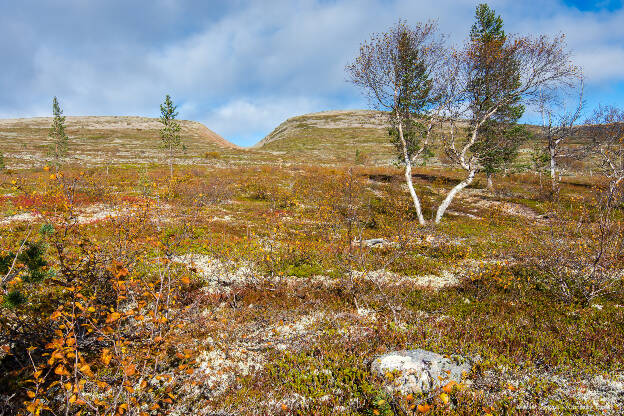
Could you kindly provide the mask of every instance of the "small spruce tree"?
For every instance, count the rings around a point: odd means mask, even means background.
[[[55,272],[45,259],[45,255],[47,248],[45,238],[54,232],[54,228],[49,224],[44,224],[41,228],[39,232],[41,238],[36,241],[24,241],[20,247],[18,253],[10,252],[4,255],[0,255],[0,276],[4,280],[8,280],[18,277],[25,283],[36,284],[43,282],[46,278],[54,276]],[[5,291],[0,287],[0,307],[15,308],[21,305],[27,301],[27,296],[22,290],[15,288]]]
[[[56,95],[53,99],[53,106],[52,104],[54,118],[48,136],[52,141],[49,151],[51,157],[57,170],[68,153],[69,138],[65,132],[65,118],[59,104]]]
[[[2,171],[6,169],[6,167],[3,153],[1,151],[0,154],[0,171]]]
[[[479,161],[482,166],[482,170],[487,176],[488,188],[492,188],[492,176],[501,170],[516,158],[519,146],[528,139],[528,131],[517,123],[524,113],[524,107],[520,102],[520,96],[500,107],[493,116],[480,127],[480,140],[472,147],[479,155]],[[492,98],[499,92],[490,90],[490,84],[486,79],[491,71],[495,71],[498,63],[494,57],[503,47],[506,40],[506,35],[503,29],[503,20],[486,4],[481,4],[476,7],[475,20],[470,33],[470,41],[477,45],[475,49],[479,55],[477,68],[478,74],[470,91],[475,95],[475,103],[479,108],[475,109],[479,112],[492,106]],[[520,87],[519,70],[511,75],[516,88]]]
[[[185,146],[181,143],[181,139],[180,135],[181,127],[179,123],[176,119],[178,112],[176,111],[177,107],[173,103],[170,96],[167,93],[164,103],[160,105],[161,114],[160,121],[164,127],[160,130],[160,134],[162,141],[162,146],[168,151],[168,155],[171,179],[173,179],[173,162],[174,152],[179,148],[185,149]]]

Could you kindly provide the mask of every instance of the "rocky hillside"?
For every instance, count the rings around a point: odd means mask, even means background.
[[[130,163],[146,163],[159,160],[161,154],[159,132],[161,125],[157,118],[121,116],[66,117],[66,131],[70,139],[70,152],[73,161],[86,163],[92,165],[115,162]],[[39,118],[9,119],[0,120],[0,149],[4,153],[10,168],[27,168],[45,161],[49,143],[48,132],[52,118]],[[182,140],[189,150],[181,156],[182,160],[200,156],[207,152],[234,150],[239,148],[198,122],[185,120],[180,123]]]

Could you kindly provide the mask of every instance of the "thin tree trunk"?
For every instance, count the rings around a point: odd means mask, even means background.
[[[487,188],[488,190],[492,190],[493,189],[493,185],[492,174],[493,173],[489,172],[486,174],[487,178]]]
[[[436,214],[435,223],[438,224],[443,216],[446,210],[458,192],[459,192],[467,186],[471,184],[476,174],[476,170],[472,169],[469,173],[468,177],[453,188],[451,189],[442,203],[439,207]]]
[[[550,171],[551,181],[552,191],[554,195],[557,191],[557,187],[558,183],[557,184],[556,170],[555,149],[552,147],[549,148],[550,158]]]
[[[422,210],[419,199],[414,189],[412,181],[412,170],[411,161],[408,154],[407,149],[407,144],[405,140],[402,127],[402,123],[398,120],[398,116],[397,116],[399,136],[402,146],[403,153],[405,166],[405,177],[408,188],[413,201],[414,205],[418,218],[420,224],[425,226],[425,221],[422,212]]]
[[[170,154],[169,160],[170,170],[170,177],[172,181],[173,179],[173,154],[171,144],[170,146],[169,152]]]

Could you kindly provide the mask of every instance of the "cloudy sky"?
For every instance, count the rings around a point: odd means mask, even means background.
[[[309,112],[336,109],[366,108],[367,103],[356,89],[346,82],[344,68],[357,54],[360,42],[375,32],[384,31],[400,18],[412,22],[437,19],[442,32],[447,33],[452,41],[459,42],[468,34],[477,1],[459,0],[226,0],[220,1],[198,0],[24,0],[3,3],[0,23],[0,118],[50,116],[52,96],[57,95],[66,115],[133,115],[158,116],[160,103],[168,92],[179,106],[180,118],[200,121],[229,140],[241,145],[250,145],[258,141],[286,118]],[[508,34],[565,33],[576,63],[584,68],[588,108],[600,103],[624,106],[624,8],[621,1],[532,1],[505,0],[488,2],[502,17]]]

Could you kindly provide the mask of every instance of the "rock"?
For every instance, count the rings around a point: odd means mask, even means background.
[[[355,239],[353,244],[357,245],[362,244],[362,246],[367,247],[383,246],[387,244],[386,240],[382,238],[373,238],[375,239],[370,239],[359,241],[361,240]]]
[[[375,238],[371,239],[362,240],[356,239],[353,242],[354,245],[361,245],[365,247],[374,247],[378,248],[385,247],[398,247],[398,244],[395,242],[388,241],[382,238]]]
[[[405,395],[411,393],[425,393],[445,385],[451,381],[458,383],[462,382],[470,372],[472,367],[469,361],[465,358],[455,355],[448,358],[436,353],[420,349],[391,352],[376,358],[371,365],[372,371],[388,379],[388,389]],[[395,374],[388,378],[388,373]]]

